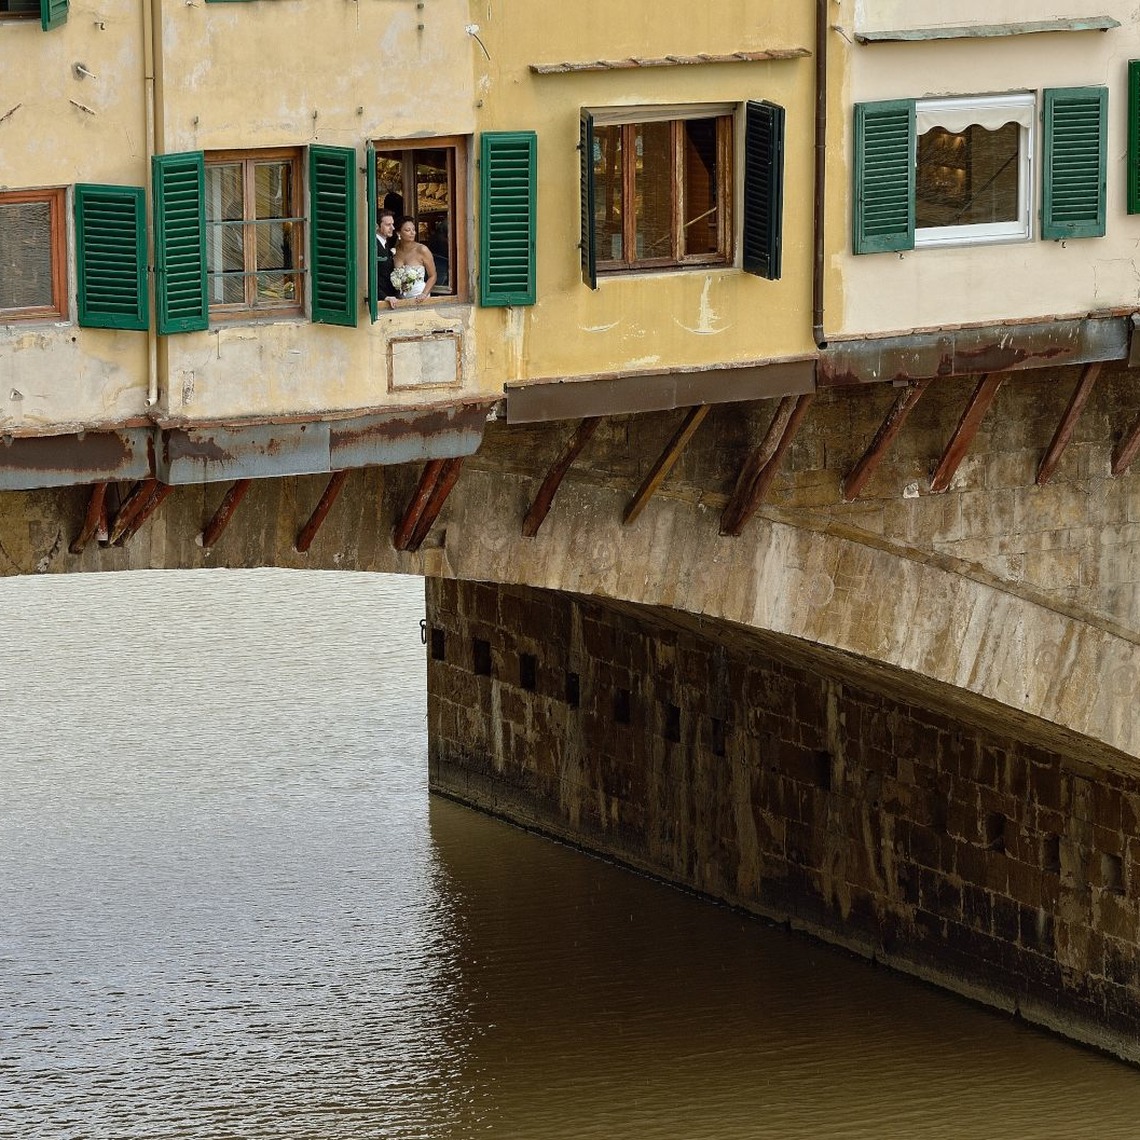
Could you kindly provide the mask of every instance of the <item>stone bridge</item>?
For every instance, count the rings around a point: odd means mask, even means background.
[[[1140,1060],[1140,652],[1140,491],[1119,450],[1140,413],[1140,391],[1132,372],[1065,369],[1006,375],[1003,385],[971,376],[902,387],[830,388],[808,399],[717,405],[697,416],[680,409],[573,423],[518,424],[489,422],[479,451],[428,485],[418,464],[309,476],[169,488],[83,487],[0,493],[0,568],[4,574],[263,565],[421,574],[428,578],[431,771],[435,788],[728,902],[779,919],[1127,1057]]]

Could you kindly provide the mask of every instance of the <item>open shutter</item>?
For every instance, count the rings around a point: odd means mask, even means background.
[[[204,159],[201,151],[153,156],[153,175],[157,329],[160,334],[200,330],[208,328],[208,304],[206,278],[206,234],[204,204]]]
[[[1046,89],[1044,95],[1044,143],[1041,235],[1043,239],[1062,239],[1104,236],[1106,207],[1106,155],[1107,89],[1102,87]]]
[[[743,271],[777,281],[781,275],[785,111],[783,107],[765,101],[751,102],[746,105],[745,126],[744,213],[743,224]]]
[[[1128,67],[1128,156],[1127,210],[1130,215],[1140,213],[1140,60],[1130,60]]]
[[[145,193],[142,188],[78,184],[75,189],[78,315],[80,325],[85,327],[144,330],[148,327],[149,310],[146,285],[146,230]]]
[[[537,138],[534,132],[483,132],[480,142],[480,303],[485,306],[533,305],[536,298],[536,162]]]
[[[594,123],[592,114],[583,108],[580,120],[580,199],[581,203],[580,250],[583,283],[592,289],[597,289],[595,225],[594,140]]]
[[[371,323],[377,322],[379,303],[378,254],[377,244],[378,204],[377,178],[375,149],[370,142],[365,148],[366,164],[366,196],[367,200],[366,225],[366,253],[368,269],[368,301]]]
[[[356,151],[350,148],[311,146],[309,152],[312,312],[312,321],[353,327],[357,325],[356,224],[356,188],[355,173]]]
[[[853,240],[855,254],[908,250],[914,248],[915,210],[915,106],[912,100],[898,100],[855,105],[854,136]]]
[[[39,0],[42,30],[47,31],[59,27],[67,21],[69,8],[69,0]]]

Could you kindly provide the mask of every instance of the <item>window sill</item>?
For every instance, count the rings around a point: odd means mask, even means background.
[[[729,262],[704,262],[690,264],[647,266],[643,268],[597,269],[597,280],[599,285],[605,281],[621,280],[630,278],[667,277],[704,272],[718,272],[724,274],[742,271],[740,267]]]

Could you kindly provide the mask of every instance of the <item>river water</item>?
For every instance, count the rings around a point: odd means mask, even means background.
[[[275,1138],[399,1140],[454,1137],[629,1138],[1136,1137],[1140,1132],[1140,1072],[811,942],[427,796],[421,582],[379,576],[215,571],[0,579],[0,1138]]]

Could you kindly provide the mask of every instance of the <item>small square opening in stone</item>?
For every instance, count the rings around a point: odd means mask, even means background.
[[[578,709],[580,705],[580,678],[577,672],[567,671],[565,677],[565,700],[567,705],[572,709]]]
[[[988,813],[985,818],[985,843],[989,849],[1000,852],[1005,851],[1007,817],[1000,813]]]
[[[472,643],[473,668],[476,675],[490,676],[492,672],[492,659],[490,641],[478,638],[474,638]]]
[[[1055,835],[1046,835],[1042,842],[1042,869],[1047,872],[1056,874],[1060,872],[1061,867],[1060,850],[1060,837]]]
[[[726,727],[723,719],[712,717],[710,721],[710,742],[713,755],[721,757],[726,756]]]
[[[615,723],[627,725],[631,723],[631,693],[629,689],[619,688],[614,692],[613,709],[613,715]]]
[[[519,657],[519,683],[521,688],[530,692],[534,692],[537,685],[537,659],[535,655],[528,653],[521,653]]]
[[[431,656],[433,660],[441,661],[445,660],[446,648],[446,635],[444,630],[437,628],[432,628],[430,638],[430,642]]]
[[[826,750],[818,750],[815,754],[815,767],[816,771],[815,782],[818,787],[826,792],[832,789],[832,754]]]
[[[1123,894],[1125,889],[1123,862],[1122,857],[1102,852],[1101,859],[1101,873],[1103,886],[1106,891],[1118,894]]]
[[[663,732],[666,740],[675,743],[679,743],[681,739],[681,709],[675,704],[670,702],[665,704],[664,711],[664,717]]]

